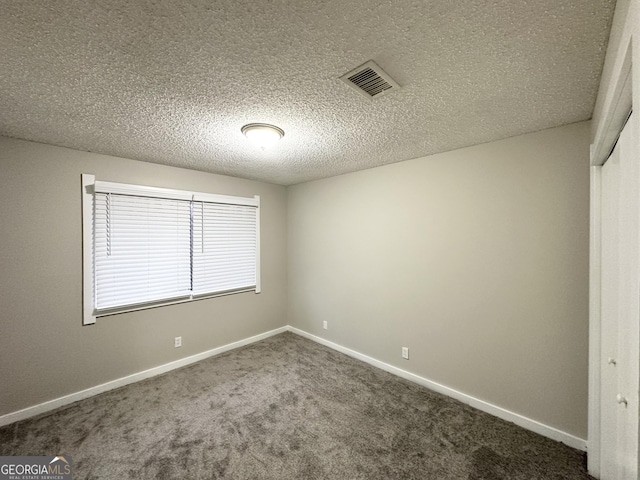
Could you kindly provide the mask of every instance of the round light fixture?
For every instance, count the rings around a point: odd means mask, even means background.
[[[262,149],[265,150],[276,144],[284,135],[284,131],[278,127],[272,125],[260,123],[251,123],[253,124],[248,124],[242,127],[241,131],[250,141]]]

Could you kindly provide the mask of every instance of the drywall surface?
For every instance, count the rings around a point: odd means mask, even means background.
[[[589,122],[584,122],[423,158],[288,187],[288,317],[290,325],[581,438],[587,436],[589,176]],[[410,360],[401,359],[402,346],[409,347]]]
[[[95,154],[0,137],[0,338],[0,415],[36,404],[261,333],[285,325],[286,285],[286,189],[280,186]],[[244,293],[101,318],[93,326],[82,326],[82,249],[80,176],[83,172],[94,174],[100,180],[241,196],[261,195],[261,266],[262,294]],[[175,349],[174,336],[182,336],[183,347]]]

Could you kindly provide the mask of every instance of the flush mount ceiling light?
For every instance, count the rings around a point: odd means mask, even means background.
[[[284,135],[284,131],[278,127],[272,125],[260,123],[251,123],[253,124],[248,124],[242,127],[241,131],[250,141],[262,149],[265,150],[276,144]]]

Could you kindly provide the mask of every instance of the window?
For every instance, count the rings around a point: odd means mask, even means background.
[[[96,317],[155,306],[244,291],[259,291],[259,197],[249,198],[207,194],[97,181],[93,175],[83,175],[84,324],[95,323]]]

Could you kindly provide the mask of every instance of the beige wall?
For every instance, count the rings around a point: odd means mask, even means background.
[[[288,191],[288,239],[289,323],[306,331],[499,406],[585,439],[587,434],[588,250],[589,190],[589,123],[585,122],[423,158],[290,187]],[[401,360],[401,345],[410,347],[410,361]],[[322,320],[329,321],[329,330],[322,330]]]
[[[586,438],[587,398],[589,126],[586,122],[291,187],[280,186],[117,158],[0,137],[0,386],[0,415],[286,325],[288,272],[288,323],[304,330],[582,438]],[[262,195],[262,294],[248,293],[103,318],[96,325],[82,327],[80,173],[92,173],[103,180],[244,196]],[[400,346],[410,346],[411,360],[400,359]],[[173,349],[173,336],[183,336],[183,348]],[[329,330],[322,330],[322,320],[329,321]]]
[[[0,137],[0,415],[14,411],[279,327],[286,324],[286,189],[280,186],[118,158]],[[81,249],[82,248],[80,173],[91,173],[102,180],[243,196],[261,195],[262,294],[246,293],[102,318],[93,326],[82,326]],[[172,339],[180,334],[183,338],[183,347],[175,350]]]

